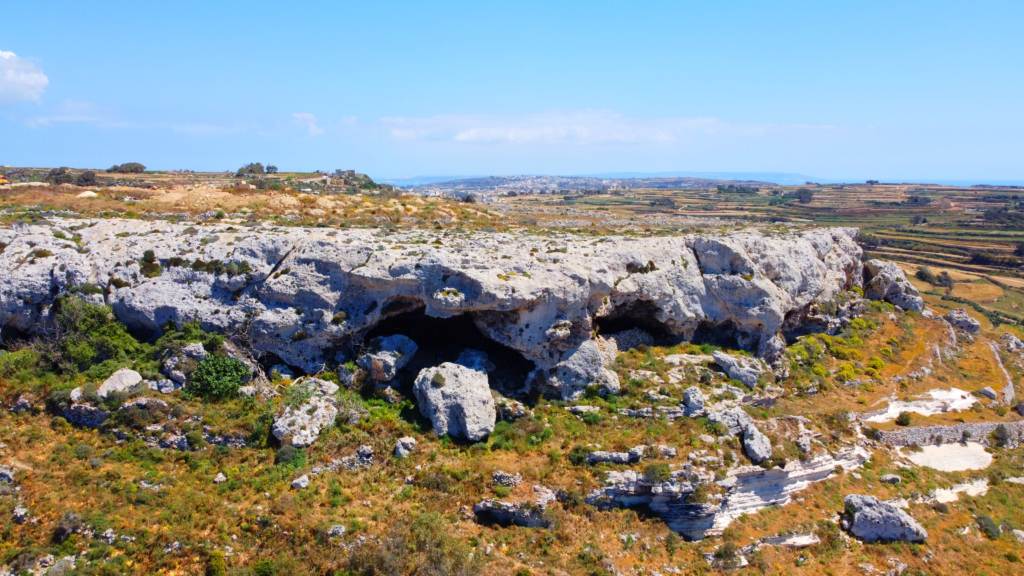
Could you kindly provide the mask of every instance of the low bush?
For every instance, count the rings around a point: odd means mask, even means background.
[[[212,355],[200,362],[193,374],[190,381],[183,391],[183,396],[187,398],[197,397],[209,400],[221,400],[237,396],[239,387],[251,374],[250,370],[239,360],[220,355]]]

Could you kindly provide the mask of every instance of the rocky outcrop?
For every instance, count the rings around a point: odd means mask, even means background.
[[[957,328],[969,333],[975,333],[979,331],[981,326],[980,322],[970,316],[964,308],[949,311],[943,318],[949,323],[956,328]]]
[[[313,373],[326,363],[350,359],[366,333],[387,317],[417,308],[436,318],[469,313],[484,335],[516,350],[554,379],[548,385],[575,397],[579,387],[594,384],[613,390],[615,383],[588,358],[586,370],[573,360],[601,318],[639,318],[682,340],[691,337],[698,328],[714,328],[734,336],[742,347],[766,355],[778,350],[778,334],[818,303],[831,302],[844,290],[862,284],[861,249],[855,244],[856,229],[822,228],[766,235],[754,229],[721,234],[633,238],[608,236],[595,246],[591,237],[487,233],[439,238],[424,245],[422,230],[381,235],[374,229],[282,228],[269,223],[236,229],[218,224],[180,224],[122,219],[75,220],[55,218],[39,223],[0,230],[0,243],[9,245],[0,255],[0,325],[29,333],[48,323],[53,300],[75,287],[97,285],[103,293],[88,297],[110,305],[117,318],[131,328],[158,332],[171,321],[180,324],[197,318],[204,329],[228,332],[243,328],[255,352],[276,355],[292,366]],[[150,279],[139,269],[144,250],[153,249],[163,272]],[[82,238],[77,244],[54,236],[56,231]],[[551,241],[560,245],[555,254],[550,252]]]
[[[126,393],[142,382],[142,377],[138,372],[125,368],[118,370],[104,381],[96,390],[97,395],[101,398],[106,398],[112,393]]]
[[[606,368],[601,351],[596,342],[587,341],[582,344],[554,369],[547,371],[539,369],[531,377],[545,388],[552,390],[564,400],[568,401],[580,399],[588,387],[595,386],[601,395],[618,393],[620,386],[617,374]]]
[[[921,312],[924,308],[924,302],[917,289],[912,285],[898,265],[892,262],[874,259],[864,262],[864,293],[867,298],[877,300],[883,300],[903,309]]]
[[[161,365],[161,371],[171,380],[179,384],[184,384],[188,376],[194,371],[198,364],[207,358],[207,353],[201,343],[192,343],[184,346],[178,351],[170,355]]]
[[[927,531],[915,520],[895,505],[880,501],[876,497],[850,494],[844,498],[845,513],[842,523],[844,529],[848,530],[854,537],[866,542],[890,541],[923,542],[928,536]]]
[[[444,363],[439,366],[422,370],[414,383],[413,390],[418,402],[420,412],[432,422],[435,433],[439,436],[449,435],[473,441],[483,440],[493,431],[496,420],[495,402],[491,394],[486,373],[453,363]]]
[[[314,378],[294,382],[293,387],[302,387],[304,395],[308,395],[308,399],[297,406],[286,406],[275,419],[272,428],[272,433],[283,444],[290,444],[297,447],[308,447],[318,438],[322,430],[333,425],[340,412],[333,396],[340,388],[331,382]]]
[[[756,385],[761,375],[767,371],[763,363],[757,359],[744,357],[725,353],[720,351],[713,351],[713,357],[715,361],[726,373],[729,377],[739,381],[752,390]]]
[[[367,372],[374,381],[381,382],[390,381],[395,377],[396,373],[410,361],[418,349],[417,344],[404,335],[391,335],[391,336],[375,338],[368,343],[367,351],[357,359],[357,364]]]
[[[767,506],[788,504],[794,495],[812,483],[826,479],[838,469],[851,470],[863,464],[871,454],[860,448],[854,448],[833,455],[823,454],[804,461],[788,462],[784,468],[764,469],[753,465],[731,469],[726,478],[715,483],[717,490],[725,492],[720,496],[691,499],[700,484],[712,483],[714,476],[695,469],[674,471],[669,482],[651,483],[643,473],[630,470],[606,473],[605,486],[588,494],[585,501],[600,508],[646,506],[665,521],[669,528],[687,538],[696,540],[719,534],[735,519],[744,514],[751,514]]]
[[[718,412],[714,412],[708,415],[708,421],[713,424],[718,423],[722,424],[727,430],[730,435],[737,436],[741,434],[753,421],[749,414],[739,408],[733,408]]]
[[[641,460],[646,450],[646,446],[641,445],[633,448],[626,452],[593,451],[589,453],[587,461],[589,465],[594,465],[602,463],[623,464],[635,463]]]
[[[532,503],[516,503],[506,502],[496,499],[489,499],[474,505],[473,510],[477,520],[482,524],[496,524],[502,526],[518,526],[532,528],[548,528],[551,524],[551,520],[547,517],[543,508]]]

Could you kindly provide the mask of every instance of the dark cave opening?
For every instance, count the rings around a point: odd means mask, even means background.
[[[411,396],[413,383],[422,369],[436,366],[444,362],[455,362],[461,352],[468,348],[483,351],[495,366],[494,370],[488,373],[490,387],[507,396],[527,400],[521,396],[528,374],[535,369],[534,363],[515,350],[493,340],[480,331],[469,314],[464,314],[448,318],[429,317],[422,308],[413,311],[400,313],[383,320],[366,333],[363,341],[367,342],[375,337],[402,334],[413,340],[419,348],[411,361],[396,374],[391,386],[404,395]]]
[[[648,333],[653,337],[655,345],[662,346],[670,346],[678,343],[683,339],[678,335],[674,334],[666,325],[657,319],[658,307],[650,301],[637,300],[632,302],[618,306],[607,316],[594,318],[594,323],[599,334],[606,336],[636,328]]]
[[[737,331],[732,322],[727,322],[718,324],[706,321],[699,323],[691,338],[691,343],[698,345],[707,344],[726,349],[738,350],[742,348],[739,343],[737,336]]]

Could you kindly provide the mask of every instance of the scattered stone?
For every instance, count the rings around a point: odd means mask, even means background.
[[[927,537],[927,531],[915,520],[895,505],[881,501],[873,496],[851,494],[844,498],[845,514],[842,522],[844,528],[857,538],[865,542],[892,541],[923,542]]]
[[[502,526],[508,526],[513,525],[531,528],[548,528],[552,523],[547,517],[543,508],[532,503],[513,503],[503,502],[497,499],[488,499],[477,504],[472,508],[477,520],[482,524],[496,524]]]
[[[625,464],[634,463],[640,461],[647,447],[642,445],[633,448],[627,452],[591,451],[588,456],[588,464],[593,465],[605,462],[616,464]]]
[[[439,366],[425,369],[420,372],[413,387],[413,391],[418,401],[420,412],[432,422],[435,433],[439,436],[450,435],[473,441],[479,441],[485,438],[493,431],[496,420],[495,403],[490,391],[487,374],[458,364],[444,363]]]
[[[985,387],[979,390],[979,394],[986,397],[990,399],[994,399],[998,398],[998,394],[993,388],[989,387]]]
[[[501,421],[512,422],[521,418],[532,415],[532,413],[525,405],[518,401],[506,398],[499,398],[496,402],[497,420]]]
[[[97,193],[93,191],[84,191],[76,195],[77,198],[89,199],[98,197]]]
[[[752,423],[746,426],[744,430],[743,441],[744,450],[748,457],[755,463],[759,463],[771,457],[772,453],[772,448],[770,440]]]
[[[331,526],[328,532],[328,536],[334,538],[343,536],[346,532],[345,526],[340,524],[336,524]]]
[[[166,554],[182,551],[183,548],[179,541],[175,541],[172,543],[167,545],[163,548],[163,552]]]
[[[223,472],[219,472],[216,476],[213,481],[214,484],[221,484],[225,483],[229,480],[228,479]]]
[[[565,408],[570,412],[576,415],[581,415],[589,413],[597,413],[601,411],[600,407],[594,406],[577,405]]]
[[[760,541],[761,544],[793,549],[800,549],[815,545],[820,544],[820,540],[814,532],[808,533],[799,533],[780,536],[762,538]]]
[[[180,385],[184,384],[190,374],[194,371],[198,364],[207,358],[207,352],[201,343],[191,343],[184,346],[165,360],[161,366],[161,371],[171,380]]]
[[[1024,530],[1016,529],[1012,529],[1012,533],[1015,538],[1020,544],[1024,544]]]
[[[0,483],[13,484],[14,482],[15,473],[13,469],[8,466],[0,465]]]
[[[401,402],[403,398],[400,394],[395,391],[391,386],[387,386],[382,390],[380,392],[382,399],[386,402],[390,404],[397,404]]]
[[[402,458],[406,458],[416,450],[417,446],[417,442],[415,438],[409,437],[403,437],[397,441],[395,449],[395,456]]]
[[[26,412],[31,410],[31,404],[28,398],[24,395],[20,395],[13,404],[11,404],[9,408],[11,412],[16,413]]]
[[[879,478],[880,482],[888,484],[899,484],[903,481],[900,476],[895,474],[886,474]]]
[[[374,464],[374,451],[372,447],[367,445],[361,445],[357,450],[356,454],[352,456],[348,456],[341,459],[341,465],[349,470],[356,470],[362,468],[368,468]]]
[[[14,508],[12,516],[13,516],[13,521],[17,524],[23,524],[28,521],[29,517],[29,513],[28,509],[21,505],[19,505]]]
[[[919,312],[924,310],[924,302],[919,292],[910,282],[901,268],[893,262],[874,259],[864,262],[864,277],[865,281],[864,290],[865,297],[872,300],[883,300],[901,308]]]
[[[739,381],[752,390],[756,385],[760,377],[767,369],[763,362],[757,359],[727,354],[720,351],[714,351],[713,356],[717,364],[726,372],[729,377]]]
[[[658,452],[661,457],[665,459],[674,459],[677,455],[677,448],[675,447],[664,445],[658,445],[654,447]]]
[[[308,475],[302,475],[292,481],[291,486],[294,489],[304,489],[308,487],[310,482]]]
[[[368,351],[356,359],[357,364],[366,371],[374,381],[383,382],[392,380],[398,371],[410,361],[419,347],[410,339],[403,335],[397,334],[391,336],[375,338],[368,343]]]
[[[945,320],[954,327],[970,333],[977,333],[980,329],[980,322],[971,317],[964,308],[960,308],[951,311],[944,316]]]
[[[116,533],[111,529],[109,528],[101,534],[100,539],[109,545],[113,545],[117,541]]]
[[[513,474],[498,470],[492,476],[492,481],[494,485],[507,487],[510,488],[515,488],[522,482],[522,477],[520,473]]]

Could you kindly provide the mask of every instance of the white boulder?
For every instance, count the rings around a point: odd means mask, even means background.
[[[435,433],[439,436],[447,434],[473,441],[483,440],[493,431],[496,420],[495,403],[490,390],[486,373],[453,363],[444,363],[436,367],[426,368],[420,372],[413,386],[413,391],[417,399],[421,413],[432,422]]]
[[[923,542],[928,536],[927,531],[915,520],[897,506],[880,500],[873,496],[851,494],[844,498],[845,514],[843,525],[853,536],[865,542],[892,541]]]
[[[142,381],[142,377],[138,372],[126,368],[122,368],[114,373],[99,386],[96,394],[102,398],[106,398],[110,394],[116,392],[124,393],[130,390]]]
[[[339,412],[332,399],[319,395],[314,395],[306,402],[297,407],[287,406],[275,420],[272,427],[272,432],[275,437],[284,444],[290,444],[297,447],[308,447],[318,438],[322,430],[333,424]]]
[[[588,386],[597,386],[600,394],[617,394],[621,388],[617,374],[604,367],[604,358],[598,345],[595,341],[589,340],[584,342],[553,369],[545,373],[546,386],[556,392],[565,401],[578,400],[583,394]]]
[[[397,441],[395,449],[395,456],[399,458],[403,458],[407,457],[415,451],[417,446],[417,441],[411,437],[402,437]]]
[[[743,441],[744,450],[748,457],[755,463],[759,463],[771,457],[772,453],[772,448],[770,440],[752,423],[746,426],[744,430]]]

